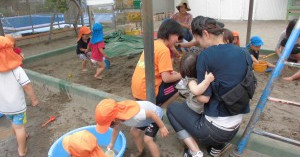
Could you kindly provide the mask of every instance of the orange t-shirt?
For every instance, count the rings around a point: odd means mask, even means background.
[[[172,60],[171,62],[170,52],[169,48],[164,44],[163,40],[155,40],[154,43],[154,56],[155,86],[155,95],[157,96],[159,88],[162,82],[161,72],[173,71]],[[146,100],[146,84],[145,67],[144,56],[144,52],[143,52],[137,64],[134,72],[132,77],[131,88],[133,96],[133,97],[142,100]]]

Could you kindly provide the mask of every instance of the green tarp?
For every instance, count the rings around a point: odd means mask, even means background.
[[[104,41],[106,45],[105,52],[108,57],[126,56],[134,54],[140,53],[142,52],[144,48],[144,44],[143,39],[142,37],[132,36],[124,35],[121,31],[117,31],[107,35],[104,37]]]

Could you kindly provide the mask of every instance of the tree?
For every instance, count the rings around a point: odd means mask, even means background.
[[[68,4],[71,2],[73,2],[76,6],[78,10],[78,13],[74,23],[73,22],[74,29],[76,34],[78,34],[77,30],[77,26],[78,22],[80,16],[84,16],[82,14],[82,10],[80,5],[78,1],[76,0],[47,0],[46,2],[46,6],[47,4],[48,8],[50,8],[53,13],[53,15],[51,19],[50,30],[49,34],[48,43],[51,41],[53,26],[56,14],[60,13],[64,13],[69,9]]]

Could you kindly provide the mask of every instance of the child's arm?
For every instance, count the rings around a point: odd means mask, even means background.
[[[88,49],[80,48],[80,52],[81,50],[82,52],[87,53],[88,51]]]
[[[113,129],[113,131],[110,143],[109,144],[107,147],[107,150],[113,150],[114,145],[119,133],[120,129],[120,125],[115,125]]]
[[[152,111],[146,110],[146,118],[150,118],[159,126],[159,130],[162,137],[164,137],[168,136],[169,133],[167,128],[165,126],[162,120]]]
[[[104,48],[99,48],[99,52],[102,53],[102,54],[106,59],[107,57],[103,49]]]
[[[179,73],[175,71],[169,72],[171,71],[165,71],[167,72],[162,72],[161,75],[163,82],[167,83],[171,83],[179,80],[182,78],[180,73]]]
[[[259,61],[251,54],[252,61],[255,63],[259,63]]]
[[[197,96],[200,95],[202,95],[206,90],[209,86],[211,82],[215,79],[212,73],[207,73],[206,71],[205,78],[202,82],[197,85],[197,82],[193,80],[188,83],[189,88],[192,93]]]
[[[33,89],[30,83],[29,83],[25,85],[24,84],[23,88],[26,94],[30,97],[32,104],[32,106],[37,106],[39,103],[38,99],[37,99]]]

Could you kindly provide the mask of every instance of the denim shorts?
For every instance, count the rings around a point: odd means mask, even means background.
[[[27,120],[26,112],[21,113],[12,115],[5,115],[7,118],[8,119],[15,125],[22,125],[26,124]]]

